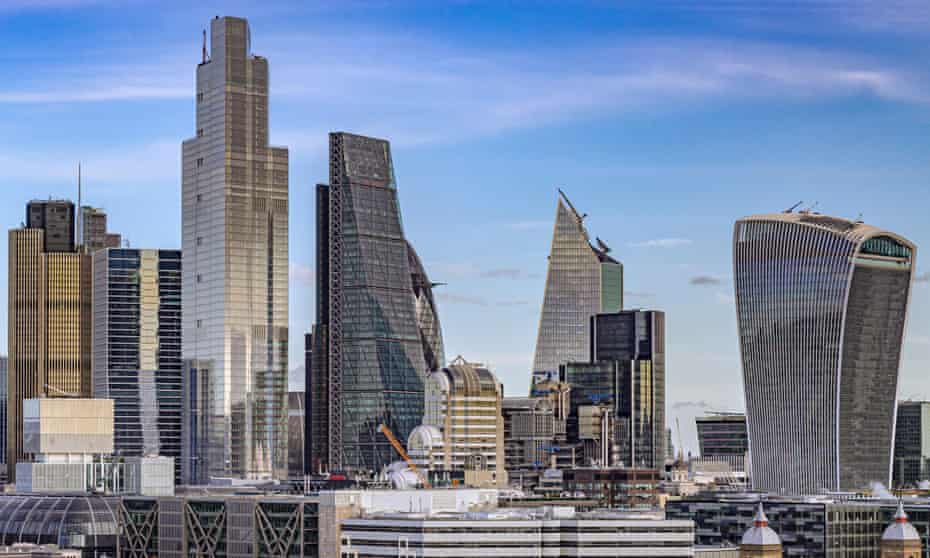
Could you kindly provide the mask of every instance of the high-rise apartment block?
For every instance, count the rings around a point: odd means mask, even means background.
[[[607,245],[598,238],[593,245],[583,222],[586,215],[580,215],[565,195],[560,191],[550,255],[534,361],[534,372],[557,372],[560,365],[569,362],[582,362],[588,359],[590,342],[588,320],[593,314],[615,312],[623,308],[623,268],[621,263],[611,257]]]
[[[423,418],[424,382],[428,369],[439,365],[443,353],[438,319],[429,289],[431,285],[404,236],[389,142],[341,132],[330,134],[330,184],[317,186],[317,317],[313,332],[312,361],[307,373],[307,412],[312,421],[308,434],[312,470],[379,470],[396,459],[393,448],[378,430],[381,423],[386,425],[404,441]]]
[[[115,407],[114,440],[116,454],[127,457],[162,456],[173,458],[178,481],[181,473],[182,390],[181,277],[182,256],[180,251],[172,250],[106,248],[98,250],[93,256],[94,277],[93,288],[94,319],[93,354],[94,397],[112,399]]]
[[[29,202],[26,214],[26,227],[9,231],[8,332],[9,364],[8,368],[7,443],[8,472],[14,481],[16,463],[25,457],[23,449],[23,400],[39,397],[89,397],[91,393],[92,283],[90,257],[76,250],[74,239],[74,204],[65,200]]]
[[[898,235],[860,222],[806,212],[752,216],[737,221],[734,232],[734,270],[736,303],[742,355],[753,485],[757,489],[799,494],[861,489],[873,482],[890,483],[899,364],[916,253],[915,245]]]
[[[182,197],[183,249],[183,358],[208,364],[207,390],[212,394],[205,412],[207,430],[202,456],[211,475],[244,478],[285,478],[287,469],[288,247],[288,149],[269,146],[269,72],[267,59],[251,53],[251,35],[246,19],[220,16],[211,21],[209,56],[204,44],[204,56],[196,71],[196,136],[183,143]]]
[[[930,481],[930,402],[924,401],[899,401],[897,409],[897,420],[895,430],[893,473],[893,483],[896,488],[917,487],[921,481]]]

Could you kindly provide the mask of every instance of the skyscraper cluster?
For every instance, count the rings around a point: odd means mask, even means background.
[[[289,151],[269,141],[269,61],[253,52],[247,20],[220,16],[211,22],[196,73],[194,137],[182,142],[181,249],[123,247],[121,235],[108,230],[105,210],[57,199],[29,201],[22,226],[9,231],[9,360],[2,387],[4,451],[11,479],[19,462],[33,458],[24,449],[24,400],[36,398],[109,399],[113,401],[113,452],[119,458],[171,457],[178,481],[194,484],[230,479],[273,480],[346,472],[378,474],[404,460],[426,486],[436,469],[478,483],[532,482],[551,493],[563,486],[641,482],[645,503],[629,496],[630,506],[652,504],[668,456],[669,430],[666,415],[666,312],[624,307],[624,267],[602,239],[589,235],[584,214],[559,190],[528,397],[504,397],[504,388],[489,367],[460,358],[448,364],[433,281],[404,229],[390,142],[342,131],[329,134],[329,181],[316,186],[316,316],[305,345],[306,393],[288,393]],[[703,456],[739,469],[749,454],[753,488],[787,495],[856,490],[875,482],[917,482],[930,468],[930,445],[923,431],[926,405],[897,405],[898,375],[917,246],[899,235],[856,221],[792,210],[737,220],[733,235],[734,277],[746,414],[706,417],[700,424]],[[563,471],[582,468],[594,471],[560,476]]]

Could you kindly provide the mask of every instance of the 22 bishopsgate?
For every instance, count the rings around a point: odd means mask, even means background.
[[[183,142],[182,210],[183,242],[183,357],[197,365],[201,423],[199,445],[188,452],[189,458],[207,460],[197,467],[211,475],[247,478],[286,478],[287,466],[288,247],[288,149],[268,145],[269,72],[267,59],[251,54],[249,24],[242,18],[224,17],[211,20],[209,55],[205,44],[196,82],[196,137]]]

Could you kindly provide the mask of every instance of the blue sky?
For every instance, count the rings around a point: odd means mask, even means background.
[[[271,61],[271,142],[291,148],[291,365],[302,363],[302,336],[313,318],[313,184],[326,180],[326,133],[338,129],[391,139],[405,227],[434,280],[445,282],[439,301],[448,354],[490,363],[511,394],[525,394],[532,358],[558,186],[587,214],[590,231],[608,242],[626,267],[627,305],[667,311],[669,424],[679,415],[686,446],[693,447],[693,416],[707,409],[742,409],[743,400],[733,302],[730,240],[733,221],[743,215],[782,210],[802,199],[825,213],[866,219],[930,248],[930,7],[920,0],[787,2],[681,1],[498,2],[486,1],[197,2],[78,0],[3,0],[0,14],[0,216],[10,229],[20,224],[28,198],[74,195],[76,162],[84,161],[87,200],[109,211],[112,227],[138,247],[180,246],[180,142],[194,134],[194,71],[200,56],[201,31],[215,14],[249,17],[253,51]],[[930,398],[930,268],[920,255],[902,371],[901,396]]]

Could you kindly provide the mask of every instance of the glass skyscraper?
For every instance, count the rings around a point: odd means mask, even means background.
[[[209,56],[206,43],[196,74],[196,136],[183,143],[182,195],[183,257],[183,358],[206,366],[196,381],[209,408],[200,410],[207,440],[198,439],[209,475],[252,479],[285,478],[287,474],[288,248],[288,149],[269,146],[269,68],[267,58],[252,54],[248,21],[232,16],[211,20]]]
[[[114,448],[119,456],[165,456],[174,458],[176,479],[180,481],[181,471],[182,385],[181,330],[181,252],[176,250],[151,250],[103,248],[93,255],[94,353],[93,363],[94,397],[114,400]]]
[[[539,328],[534,361],[534,372],[558,372],[560,363],[587,361],[590,348],[588,319],[594,314],[620,311],[623,305],[623,265],[608,255],[609,249],[603,241],[596,239],[596,246],[592,244],[583,223],[585,215],[580,215],[565,195],[560,191]]]
[[[806,212],[751,216],[737,221],[734,232],[734,268],[736,303],[742,356],[753,486],[757,489],[799,494],[861,489],[873,481],[890,484],[899,364],[916,251],[913,244],[900,236],[863,223]]]
[[[399,458],[378,429],[382,422],[392,429],[399,439],[404,440],[423,418],[424,380],[429,367],[442,358],[441,339],[429,282],[404,237],[389,142],[342,132],[330,134],[330,184],[317,186],[317,314],[307,380],[307,414],[312,418],[308,439],[311,455],[310,470],[376,470]],[[420,324],[430,324],[427,331],[421,331]]]

